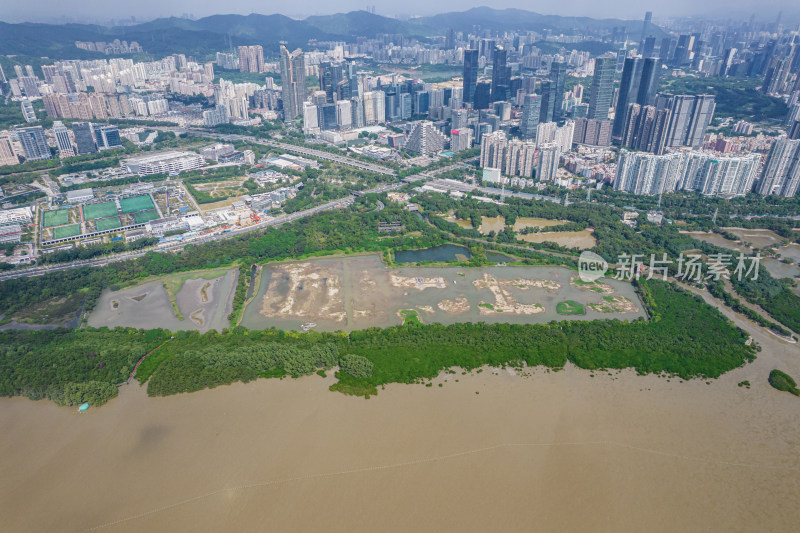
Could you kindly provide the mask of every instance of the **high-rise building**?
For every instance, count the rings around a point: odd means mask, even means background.
[[[507,143],[506,135],[502,130],[482,135],[481,140],[481,145],[480,166],[484,168],[494,168],[502,170],[504,162],[505,150]]]
[[[462,151],[471,148],[472,142],[472,131],[468,129],[456,130],[457,129],[451,130],[450,139],[450,149],[454,152]]]
[[[344,71],[341,64],[333,64],[329,62],[324,62],[319,65],[319,77],[321,89],[326,93],[327,102],[334,102],[339,96],[338,85],[344,81]]]
[[[764,164],[757,188],[758,193],[762,195],[778,195],[788,197],[794,197],[797,193],[800,182],[800,140],[791,140],[782,138],[773,142]]]
[[[15,131],[23,149],[24,156],[27,161],[33,161],[47,159],[51,159],[52,155],[46,141],[44,130],[41,125],[32,127],[20,128]]]
[[[535,94],[526,94],[524,100],[522,114],[519,127],[522,138],[526,140],[534,140],[536,137],[536,133],[539,122],[541,103],[541,97]]]
[[[447,138],[434,126],[433,122],[427,121],[417,121],[408,136],[404,147],[409,150],[424,155],[440,152],[444,149]]]
[[[592,83],[587,118],[599,120],[607,120],[612,103],[616,63],[616,58],[612,56],[602,56],[595,59],[595,64],[594,75]]]
[[[339,130],[347,130],[352,128],[352,105],[350,99],[346,100],[340,100],[336,102],[336,125]]]
[[[242,72],[260,73],[265,71],[264,63],[263,48],[259,45],[252,46],[238,46],[239,70]]]
[[[538,150],[538,154],[537,177],[539,181],[552,181],[557,177],[557,173],[560,156],[560,151],[558,145],[554,143],[547,143],[541,145]]]
[[[552,83],[551,93],[553,97],[549,104],[552,108],[552,121],[559,122],[564,118],[563,106],[562,108],[565,90],[567,63],[562,61],[555,61],[551,63],[550,72],[550,79]]]
[[[612,132],[613,139],[621,139],[626,121],[626,114],[629,104],[634,102],[637,94],[640,78],[640,59],[636,57],[625,58],[620,85],[618,92],[615,116]]]
[[[473,103],[476,89],[477,80],[479,65],[478,66],[479,60],[478,50],[470,49],[464,50],[463,87],[463,101],[466,103]]]
[[[659,155],[637,152],[632,152],[622,149],[619,154],[617,165],[617,171],[613,186],[615,190],[621,190],[635,194],[654,195],[674,191],[680,177],[684,155],[680,153],[675,153],[664,155]]]
[[[752,189],[760,167],[760,158],[759,154],[733,155],[722,155],[714,152],[688,151],[685,155],[677,188],[694,191],[705,196],[721,196],[726,197],[743,196],[749,193]]]
[[[612,124],[611,120],[600,120],[581,118],[575,118],[573,141],[576,144],[584,144],[594,146],[610,146],[611,142]]]
[[[658,58],[647,57],[642,61],[642,65],[637,94],[636,103],[643,106],[649,106],[654,104],[658,90],[660,79],[661,62]]]
[[[282,94],[284,110],[284,120],[289,121],[293,120],[298,116],[302,115],[303,109],[303,103],[306,99],[306,83],[305,60],[303,52],[299,49],[291,53],[281,44],[280,51],[281,81],[282,87]]]
[[[81,155],[98,152],[98,150],[93,132],[92,124],[88,122],[77,122],[72,124],[72,128],[75,141],[78,150],[78,154]]]
[[[488,109],[491,104],[491,84],[488,82],[477,82],[473,99],[473,108],[478,109]]]
[[[658,110],[653,106],[643,106],[633,103],[628,106],[626,123],[621,145],[635,150],[646,151],[661,155],[665,152],[667,128],[671,114],[669,109]]]
[[[666,127],[665,141],[664,146],[668,148],[687,146],[698,148],[703,145],[703,140],[706,130],[712,119],[715,107],[715,95],[681,95],[659,94],[656,99],[656,106],[657,110],[669,109],[670,113],[669,121]]]
[[[318,112],[317,104],[309,102],[304,102],[303,123],[303,130],[305,135],[313,135],[319,133],[320,131]]]
[[[37,122],[37,118],[31,101],[26,99],[21,101],[21,109],[23,117],[27,123]]]
[[[491,97],[492,101],[507,101],[510,97],[510,68],[507,64],[507,57],[508,51],[502,47],[498,47],[494,51],[493,58]]]
[[[68,130],[61,121],[55,121],[53,124],[53,131],[59,152],[60,158],[76,156],[75,149],[70,139]]]
[[[522,176],[528,178],[532,177],[535,168],[536,150],[534,143],[522,141],[515,139],[508,142],[505,149],[502,172],[508,175]]]

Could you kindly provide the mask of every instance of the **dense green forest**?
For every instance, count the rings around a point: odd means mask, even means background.
[[[169,343],[170,332],[160,330],[92,329],[45,331],[7,331],[0,334],[0,396],[22,395],[70,404],[90,400],[98,404],[117,393],[108,386],[124,381],[138,359],[157,346],[164,345],[141,365],[137,379],[147,381],[149,395],[173,394],[263,377],[298,376],[339,365],[338,382],[331,389],[351,394],[374,395],[380,385],[397,382],[412,383],[435,377],[443,368],[460,367],[469,370],[485,365],[541,365],[560,369],[569,361],[584,369],[634,368],[641,373],[666,373],[688,379],[695,377],[714,378],[755,358],[756,348],[745,344],[748,335],[700,299],[669,283],[650,281],[637,284],[652,320],[628,322],[614,320],[559,322],[536,325],[487,324],[423,325],[416,322],[386,329],[374,328],[349,333],[288,332],[277,330],[254,331],[239,327],[224,332],[177,332]]]

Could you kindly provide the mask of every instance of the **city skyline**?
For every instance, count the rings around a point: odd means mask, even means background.
[[[240,0],[226,4],[224,11],[215,4],[181,0],[166,4],[152,0],[137,0],[116,6],[92,0],[77,5],[68,5],[50,0],[34,4],[18,3],[0,8],[0,21],[12,23],[33,22],[65,23],[72,22],[106,24],[110,22],[119,23],[134,18],[137,23],[168,17],[182,17],[199,18],[221,14],[280,14],[299,20],[312,16],[322,16],[374,8],[374,14],[392,18],[405,19],[457,12],[488,6],[486,1],[468,3],[448,1],[432,6],[428,3],[416,0],[404,3],[400,9],[393,4],[367,3],[356,1],[339,2],[334,9],[329,3],[306,3],[303,10],[283,4],[268,5],[254,0]],[[774,20],[780,12],[784,23],[791,24],[800,22],[800,9],[791,1],[772,2],[765,9],[753,10],[748,0],[735,0],[700,4],[686,0],[679,0],[666,4],[653,1],[641,2],[626,0],[609,5],[582,0],[570,3],[568,7],[555,8],[552,4],[542,2],[532,3],[519,0],[505,0],[499,3],[491,3],[493,9],[517,9],[541,14],[568,17],[586,17],[600,19],[616,18],[628,20],[639,20],[646,11],[653,11],[656,21],[663,18],[691,18],[720,17],[746,20],[752,16],[759,21]]]

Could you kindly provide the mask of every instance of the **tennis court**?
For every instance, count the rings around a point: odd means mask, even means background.
[[[117,210],[116,203],[112,201],[102,203],[83,205],[85,219],[90,220],[112,216],[117,214]]]
[[[80,224],[74,224],[72,225],[62,226],[54,228],[54,239],[73,237],[81,234],[81,228]]]
[[[96,231],[103,231],[117,228],[121,227],[121,222],[118,216],[109,218],[97,219],[95,222]]]
[[[154,209],[150,209],[152,210],[141,211],[134,213],[133,217],[136,223],[145,223],[152,220],[159,218],[158,212]]]
[[[68,223],[69,209],[61,209],[54,211],[44,211],[44,227],[50,227],[63,225]]]
[[[140,211],[153,209],[155,207],[150,196],[146,195],[131,197],[121,199],[120,202],[122,212],[126,214]]]

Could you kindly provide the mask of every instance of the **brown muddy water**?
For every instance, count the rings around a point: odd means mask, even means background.
[[[635,309],[624,313],[603,313],[589,309],[586,315],[558,315],[556,309],[559,302],[571,300],[585,304],[602,302],[604,295],[571,285],[576,272],[561,267],[501,266],[481,268],[437,267],[415,267],[387,268],[376,255],[350,257],[317,259],[264,266],[259,291],[245,310],[242,325],[251,329],[279,328],[284,329],[299,329],[305,324],[316,323],[315,329],[327,331],[363,329],[371,326],[386,327],[402,323],[398,312],[403,309],[415,309],[423,322],[449,324],[460,322],[546,323],[552,320],[612,318],[631,320],[644,316],[642,305],[630,284],[607,279],[615,294],[631,300]]]
[[[628,372],[593,373],[569,366],[562,372],[526,368],[525,375],[503,370],[441,376],[430,389],[421,385],[391,385],[368,401],[327,391],[334,378],[271,379],[163,398],[148,398],[137,384],[127,386],[108,405],[79,414],[74,409],[20,398],[0,399],[0,511],[4,532],[257,531],[591,531],[595,532],[688,531],[794,531],[800,516],[800,398],[773,390],[765,381],[769,370],[777,365],[798,377],[800,368],[797,350],[756,327],[754,337],[764,348],[755,362],[712,382],[670,380]],[[736,384],[749,379],[751,390]]]

